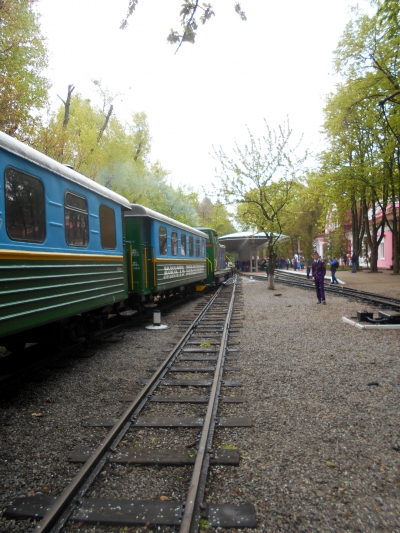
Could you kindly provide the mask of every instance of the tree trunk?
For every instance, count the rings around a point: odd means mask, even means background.
[[[275,290],[274,281],[274,277],[276,262],[276,254],[274,251],[273,239],[273,235],[271,235],[270,234],[267,248],[268,250],[269,265],[268,284],[268,290]]]
[[[353,196],[352,203],[351,213],[352,221],[352,232],[353,248],[353,252],[359,257],[362,251],[362,244],[365,232],[364,208],[359,206]]]
[[[373,243],[371,247],[370,266],[370,272],[376,273],[378,270],[377,264],[378,256],[378,246],[375,240]]]
[[[66,101],[64,103],[64,117],[63,126],[64,130],[67,126],[69,121],[69,114],[72,95],[72,94],[75,88],[73,85],[69,85],[68,88],[68,92]]]
[[[98,138],[97,139],[97,143],[99,143],[102,137],[104,132],[106,129],[112,114],[113,110],[113,105],[110,105],[110,107],[104,122],[99,132]]]
[[[370,272],[377,272],[378,270],[377,264],[378,258],[378,251],[379,245],[383,238],[384,222],[385,218],[383,215],[381,222],[377,225],[376,214],[376,206],[375,201],[372,201],[372,216],[370,222],[368,219],[368,210],[366,202],[364,208],[364,216],[366,220],[366,232],[368,242],[371,252]],[[380,231],[380,237],[378,235]]]
[[[392,221],[387,221],[389,228],[392,233],[393,266],[393,274],[399,274],[400,270],[399,266],[400,256],[400,242],[399,219],[398,204],[396,201],[399,197],[398,188],[399,190],[399,184],[398,179],[395,179],[395,175],[394,168],[396,167],[397,172],[396,178],[400,171],[400,152],[397,148],[395,155],[395,157],[390,166],[390,189],[392,208]]]

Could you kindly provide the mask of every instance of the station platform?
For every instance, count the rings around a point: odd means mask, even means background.
[[[358,290],[370,292],[400,299],[400,275],[395,274],[390,270],[379,270],[378,273],[372,273],[367,270],[360,270],[353,274],[350,270],[339,270],[336,271],[336,277],[341,285],[350,287]],[[306,277],[306,269],[298,271],[294,271],[293,269],[285,270],[278,269],[277,272],[287,272],[296,275]],[[329,285],[331,279],[329,270],[327,270],[327,275],[324,284]],[[242,273],[247,276],[258,274],[262,275],[264,271],[249,273]]]

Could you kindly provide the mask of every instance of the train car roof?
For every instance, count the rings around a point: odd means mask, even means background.
[[[176,227],[185,231],[190,232],[194,234],[202,237],[208,239],[208,235],[198,230],[164,215],[141,205],[137,204],[131,204],[131,210],[125,213],[125,216],[130,217],[134,217],[145,216]]]
[[[216,234],[217,234],[217,231],[214,229],[206,227],[200,227],[196,229],[199,229],[201,231],[210,231]]]
[[[96,193],[122,206],[127,209],[130,209],[130,204],[128,200],[122,196],[99,184],[91,179],[43,154],[35,149],[0,131],[0,148],[5,150],[35,164],[40,167],[56,174],[64,178]]]

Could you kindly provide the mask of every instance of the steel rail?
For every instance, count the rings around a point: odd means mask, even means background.
[[[375,306],[386,306],[386,307],[400,312],[400,300],[374,293],[371,293],[347,287],[330,287],[329,285],[325,287],[325,292],[339,296],[357,299]],[[283,275],[278,273],[275,278],[277,282],[293,286],[304,289],[315,291],[315,285],[308,280],[299,279],[298,275],[288,273]],[[262,281],[266,281],[265,276],[254,274],[252,278]]]
[[[172,349],[165,360],[153,374],[123,414],[119,420],[103,440],[75,477],[59,496],[36,528],[37,533],[56,533],[60,531],[75,509],[78,508],[85,493],[107,460],[109,454],[117,445],[131,426],[133,414],[146,402],[148,397],[156,387],[191,334],[211,306],[222,290],[222,285],[190,325]]]
[[[218,407],[222,376],[230,324],[232,315],[236,289],[236,276],[232,290],[231,299],[224,325],[217,362],[207,410],[200,438],[199,445],[188,493],[184,508],[184,511],[180,528],[180,533],[192,533],[198,530],[200,518],[200,508],[203,502],[205,487],[201,485],[201,479],[204,479],[209,467],[211,446],[215,425],[215,419]]]

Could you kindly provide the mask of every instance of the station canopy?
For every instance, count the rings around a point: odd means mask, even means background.
[[[239,232],[222,236],[218,238],[220,243],[226,246],[226,253],[237,252],[240,261],[248,262],[250,266],[250,271],[258,271],[258,266],[257,261],[258,253],[257,251],[265,246],[269,238],[263,233],[257,233],[250,231],[245,232]],[[288,236],[274,234],[280,240],[285,240],[289,238]]]
[[[268,239],[264,232],[259,233],[255,233],[251,231],[244,232],[238,232],[218,237],[219,242],[226,246],[226,252],[236,252],[241,255],[250,248],[253,249],[259,249],[265,247]],[[287,235],[280,235],[278,240],[285,240],[289,238]],[[248,257],[248,252],[245,257]],[[276,233],[275,236],[279,236]]]

